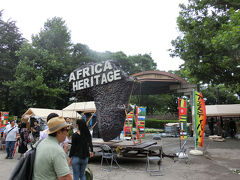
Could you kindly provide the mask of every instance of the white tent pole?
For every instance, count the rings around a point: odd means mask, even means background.
[[[197,149],[196,144],[196,132],[195,125],[196,127],[195,120],[195,92],[194,94],[195,90],[193,88],[193,118],[194,124],[193,122],[194,126],[194,131],[195,145],[195,151]]]

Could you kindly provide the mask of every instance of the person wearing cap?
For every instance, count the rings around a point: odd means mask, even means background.
[[[69,124],[66,123],[64,118],[62,117],[54,117],[49,120],[47,124],[48,124],[48,129],[47,131],[48,137],[41,141],[37,147],[36,152],[35,162],[34,163],[33,180],[44,180],[42,179],[51,180],[72,180],[72,178],[64,150],[63,149],[59,144],[65,140],[68,133],[68,130]]]

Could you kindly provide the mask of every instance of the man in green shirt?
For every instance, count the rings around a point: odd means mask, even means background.
[[[72,180],[72,176],[71,176],[69,167],[67,162],[66,155],[63,149],[59,144],[64,141],[66,137],[68,132],[68,128],[69,124],[66,123],[63,117],[54,117],[48,121],[48,126],[49,128],[47,132],[48,133],[48,137],[40,142],[40,143],[37,148],[35,160],[34,165],[33,180]]]

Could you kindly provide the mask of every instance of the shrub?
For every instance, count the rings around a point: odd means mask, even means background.
[[[151,119],[146,119],[145,126],[147,128],[151,128],[164,129],[164,125],[167,123],[178,123],[178,120],[167,120]]]

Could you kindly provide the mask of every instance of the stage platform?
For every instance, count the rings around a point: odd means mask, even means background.
[[[97,153],[101,152],[101,148],[100,150],[101,145],[106,144],[110,146],[117,154],[118,152],[118,156],[127,157],[132,157],[136,158],[141,157],[146,157],[146,155],[150,146],[155,145],[158,143],[154,141],[147,141],[140,143],[139,144],[136,140],[135,144],[130,140],[113,140],[106,142],[102,141],[104,140],[100,138],[93,138],[92,141],[94,149],[94,152]]]

